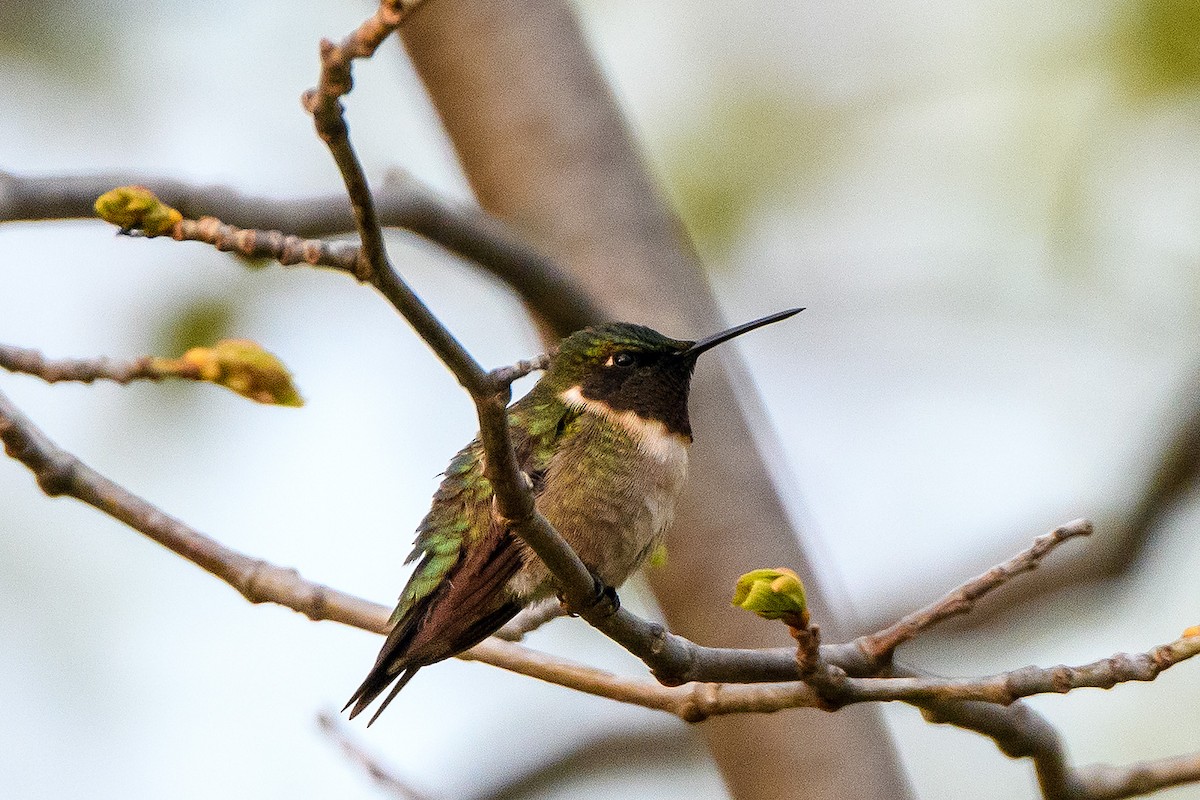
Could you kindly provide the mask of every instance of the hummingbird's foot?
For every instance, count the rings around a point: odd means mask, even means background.
[[[576,618],[580,615],[574,611],[572,605],[565,596],[563,592],[559,591],[556,595],[559,603],[565,614],[569,617]]]
[[[594,588],[595,596],[593,602],[594,606],[608,605],[610,608],[609,614],[614,613],[620,609],[620,600],[615,588],[607,585],[597,576],[593,573]]]
[[[607,607],[607,613],[612,614],[620,609],[620,600],[615,588],[607,585],[597,576],[593,572],[593,596],[588,606],[592,608],[602,608]],[[567,615],[573,617],[579,617],[578,612],[561,591],[557,595],[560,604]]]

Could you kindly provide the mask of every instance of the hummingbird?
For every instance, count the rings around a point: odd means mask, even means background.
[[[779,312],[695,341],[672,339],[639,324],[609,323],[584,329],[564,338],[535,387],[507,409],[511,440],[518,463],[532,484],[537,509],[574,549],[602,587],[618,587],[661,546],[685,479],[692,434],[688,412],[689,386],[698,356],[729,339],[800,313],[800,308]],[[492,488],[483,473],[483,449],[478,437],[453,457],[418,529],[414,548],[405,563],[420,561],[401,594],[391,619],[392,629],[368,675],[347,703],[352,720],[395,683],[368,724],[372,723],[420,669],[458,654],[496,632],[523,608],[550,598],[558,591],[555,580],[538,556],[492,516]]]

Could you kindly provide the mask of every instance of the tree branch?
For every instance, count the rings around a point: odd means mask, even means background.
[[[110,380],[124,385],[139,379],[155,381],[178,376],[155,368],[154,357],[145,356],[129,360],[119,360],[106,357],[61,359],[49,359],[38,350],[0,344],[0,367],[11,372],[34,375],[49,383],[69,381],[91,383],[97,380]],[[197,369],[195,378],[200,377]]]
[[[1149,794],[1166,788],[1200,781],[1200,752],[1185,755],[1145,761],[1121,767],[1108,765],[1093,765],[1080,770],[1079,780],[1084,796],[1090,800],[1112,800]]]
[[[327,145],[342,174],[362,244],[356,271],[359,279],[373,284],[397,309],[470,394],[477,410],[484,456],[484,474],[493,489],[493,512],[502,524],[529,545],[554,576],[569,608],[643,659],[667,683],[679,682],[679,657],[687,657],[681,642],[672,642],[661,626],[653,626],[616,607],[575,552],[535,508],[531,483],[519,468],[508,431],[507,406],[511,396],[511,384],[502,373],[485,373],[409,287],[388,260],[368,183],[350,141],[340,97],[352,89],[351,60],[372,54],[382,39],[381,31],[391,24],[389,32],[399,25],[402,16],[385,1],[375,16],[337,45],[326,39],[321,43],[321,70],[317,87],[306,92],[302,101],[312,115],[319,136]]]
[[[334,714],[323,712],[317,715],[317,727],[335,744],[348,760],[365,771],[375,784],[385,792],[398,800],[431,800],[429,796],[416,790],[398,776],[393,770],[386,768],[375,754],[369,752],[346,731]]]
[[[949,723],[988,735],[1011,757],[1033,757],[1047,797],[1080,799],[1126,797],[1197,779],[1195,760],[1178,759],[1120,768],[1090,767],[1077,774],[1066,767],[1056,735],[1047,723],[1019,702],[1006,708],[989,702],[962,702],[962,698],[984,698],[1001,703],[1031,693],[1064,691],[1077,686],[1109,686],[1120,680],[1143,680],[1200,650],[1200,638],[1184,638],[1139,656],[1118,656],[1078,668],[1030,668],[978,680],[934,678],[896,669],[892,678],[846,678],[847,702],[900,699],[922,708],[931,721]],[[289,607],[315,620],[330,620],[382,634],[388,632],[388,608],[303,579],[298,572],[229,549],[168,515],[93,470],[55,445],[0,393],[0,437],[9,455],[27,466],[48,496],[71,495],[114,517],[232,585],[252,603],[271,602]],[[693,723],[717,715],[774,711],[800,707],[827,707],[826,700],[803,682],[744,684],[698,683],[671,687],[643,679],[625,678],[492,638],[460,656],[591,694],[668,712]],[[701,653],[720,652],[731,662],[757,652],[763,660],[749,659],[745,669],[750,674],[766,665],[770,674],[779,655],[795,661],[791,650],[725,651],[691,645]],[[857,644],[822,646],[820,657],[850,673],[866,664]]]
[[[506,641],[519,642],[528,634],[538,629],[545,624],[553,620],[567,615],[567,611],[563,608],[562,604],[551,599],[522,609],[514,618],[497,632],[495,636]]]
[[[195,221],[185,217],[169,234],[177,241],[194,241],[208,244],[223,252],[233,252],[248,258],[269,258],[285,266],[303,263],[313,266],[329,267],[355,275],[360,258],[360,247],[344,243],[332,243],[317,239],[307,239],[273,230],[242,229],[225,223],[213,216],[205,216]]]
[[[606,319],[581,286],[567,276],[550,259],[534,249],[504,223],[475,208],[459,207],[447,202],[407,172],[392,170],[375,198],[377,215],[381,225],[406,229],[471,262],[507,284],[559,332],[564,334]],[[134,184],[149,186],[159,198],[191,220],[213,215],[244,229],[265,232],[287,230],[300,237],[323,237],[355,230],[355,221],[344,194],[298,199],[271,199],[243,195],[227,187],[200,186],[158,176],[129,174],[24,176],[0,171],[0,222],[94,218],[93,204],[97,197],[116,186]]]
[[[109,515],[218,577],[236,589],[251,603],[271,602],[289,607],[315,621],[331,620],[378,633],[387,633],[389,609],[320,584],[304,581],[296,570],[284,568],[228,548],[171,516],[92,469],[73,455],[59,448],[0,392],[0,438],[8,454],[29,468],[43,492],[52,497],[65,495],[74,497]]]
[[[1032,666],[993,675],[975,678],[848,678],[844,683],[842,696],[846,702],[943,700],[978,701],[1008,705],[1021,698],[1048,693],[1065,693],[1084,687],[1108,689],[1120,683],[1135,681],[1152,681],[1163,671],[1200,653],[1200,635],[1182,637],[1139,654],[1121,653],[1083,665],[1073,667],[1061,665],[1045,668]]]
[[[979,599],[1021,574],[1036,569],[1044,558],[1060,545],[1073,537],[1091,535],[1093,528],[1089,520],[1077,519],[1036,539],[1032,546],[1006,562],[963,584],[933,604],[906,616],[893,625],[874,634],[861,637],[856,641],[869,657],[878,662],[889,659],[895,648],[913,638],[924,630],[951,617],[969,613]]]

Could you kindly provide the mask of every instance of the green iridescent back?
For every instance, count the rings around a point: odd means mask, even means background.
[[[418,527],[415,544],[405,563],[422,559],[402,593],[390,620],[394,623],[400,621],[418,604],[434,592],[460,561],[466,548],[485,537],[491,523],[492,487],[482,471],[482,446],[476,438],[452,459],[434,496],[430,510]],[[550,392],[534,390],[509,408],[510,431],[519,464],[524,472],[535,480],[548,469],[556,449],[556,441],[568,421],[578,416]]]

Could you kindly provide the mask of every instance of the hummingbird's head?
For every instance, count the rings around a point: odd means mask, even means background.
[[[609,323],[580,330],[563,340],[541,382],[570,405],[610,418],[633,430],[648,427],[691,440],[687,403],[691,377],[698,356],[714,346],[751,330],[792,316],[803,309],[792,309],[726,330],[698,341],[672,339],[644,326],[627,323]]]

